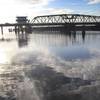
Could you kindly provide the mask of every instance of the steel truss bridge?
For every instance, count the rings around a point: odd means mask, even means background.
[[[50,28],[48,27],[56,28],[60,28],[58,29],[63,28],[70,29],[68,28],[73,29],[77,28],[75,29],[79,30],[83,30],[81,29],[83,28],[87,30],[100,30],[100,16],[85,15],[77,14],[61,14],[57,15],[52,15],[38,16],[33,18],[31,22],[32,25],[33,23],[33,26],[37,26],[34,28],[38,29],[36,28],[45,29],[43,30]]]
[[[53,15],[39,16],[33,18],[31,22],[31,23],[36,24],[41,24],[39,25],[44,24],[52,25],[55,24],[53,25],[67,24],[93,24],[91,23],[95,24],[98,23],[96,24],[100,23],[100,16],[93,16],[87,15],[73,14],[63,14],[59,15]]]
[[[59,29],[63,29],[61,30],[68,29],[72,29],[83,30],[81,29],[88,30],[99,30],[100,32],[100,16],[87,15],[75,14],[60,14],[56,15],[51,15],[39,16],[35,17],[28,23],[10,23],[0,24],[1,30],[2,35],[3,33],[3,27],[7,27],[12,26],[10,27],[15,27],[15,29],[16,31],[16,27],[20,27],[22,30],[23,31],[22,27],[30,27],[28,28],[32,27],[32,30],[39,29],[45,30],[50,28],[55,29],[53,28]]]

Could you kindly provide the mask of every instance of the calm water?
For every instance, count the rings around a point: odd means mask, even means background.
[[[26,34],[17,36],[13,33],[5,33],[3,39],[1,35],[0,38],[0,100],[99,100],[100,98],[100,32],[86,32],[86,34],[82,34],[82,32],[76,32],[76,35],[74,32],[68,33],[70,32],[56,32],[58,31],[52,32],[48,31],[46,32],[33,32],[33,34]]]

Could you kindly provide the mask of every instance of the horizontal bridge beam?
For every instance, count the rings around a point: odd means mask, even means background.
[[[100,17],[100,16],[89,15],[77,14],[58,14],[54,15],[50,15],[38,16],[36,17],[47,17],[60,16],[86,16],[89,17],[87,16],[92,17]]]
[[[7,24],[0,24],[0,27],[4,26],[3,27],[9,26],[7,27],[12,26],[46,26],[47,24],[47,26],[51,25],[49,26],[56,25],[64,25],[62,26],[70,25],[74,26],[75,25],[98,25],[99,27],[100,23],[100,22],[89,22],[85,23],[80,22],[76,23],[23,23],[17,24],[19,23]]]

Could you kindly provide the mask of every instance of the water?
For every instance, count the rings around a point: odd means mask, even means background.
[[[33,34],[26,34],[17,36],[13,33],[6,33],[5,32],[4,37],[0,36],[0,100],[99,100],[100,96],[100,32],[85,32],[87,33],[83,35],[81,31],[77,31],[76,34],[73,32],[69,33],[69,32],[46,31],[44,32],[33,32]]]

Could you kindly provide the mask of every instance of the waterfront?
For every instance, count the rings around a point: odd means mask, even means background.
[[[17,36],[13,33],[8,33],[4,34],[3,39],[1,34],[0,45],[0,100],[33,100],[67,100],[65,99],[72,100],[99,100],[100,96],[100,32],[94,32],[92,31],[88,32],[84,35],[83,36],[81,31],[77,31],[75,35],[73,30],[71,33],[67,32],[50,31],[46,31],[38,32],[36,31],[31,34],[26,34]]]

